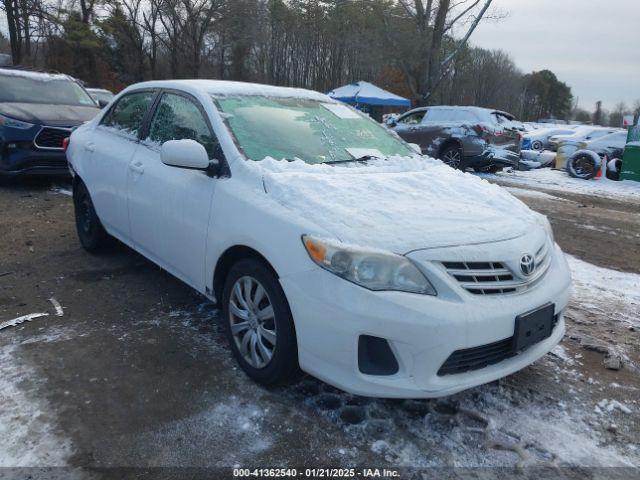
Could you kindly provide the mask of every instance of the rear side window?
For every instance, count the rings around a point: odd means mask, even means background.
[[[193,101],[181,95],[165,93],[159,103],[150,126],[149,135],[149,140],[160,145],[170,140],[192,139],[204,146],[210,158],[221,158],[221,150],[217,139],[210,129],[201,111]]]
[[[429,109],[426,119],[427,122],[449,122],[457,120],[454,115],[454,110],[452,109],[436,108],[438,109]]]
[[[150,106],[156,92],[147,91],[128,94],[119,99],[102,121],[102,125],[118,129],[130,134],[137,136],[141,128],[144,117]]]

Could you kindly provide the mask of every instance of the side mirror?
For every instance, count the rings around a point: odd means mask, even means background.
[[[422,154],[422,150],[420,146],[417,144],[413,143],[409,143],[409,145],[413,151],[421,155]]]
[[[394,127],[397,126],[397,120],[394,118],[392,118],[387,121],[387,125],[390,127]]]
[[[98,104],[101,109],[104,108],[109,105],[110,102],[106,100],[102,99],[100,99],[99,101],[98,99]]]
[[[206,151],[203,145],[191,139],[184,139],[180,140],[171,140],[166,142],[162,145],[160,154],[161,160],[166,165],[183,168],[205,170],[209,168],[210,162]]]

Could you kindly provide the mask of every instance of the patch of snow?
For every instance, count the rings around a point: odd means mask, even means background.
[[[615,303],[626,307],[631,312],[636,314],[630,316],[636,326],[640,325],[640,274],[617,271],[593,265],[569,255],[566,255],[573,277],[576,298],[580,298],[587,302],[604,305]]]
[[[537,198],[557,201],[561,201],[570,202],[570,201],[563,198],[559,197],[537,190],[533,190],[516,187],[503,187],[507,190],[514,195],[519,196],[530,198]]]
[[[62,195],[72,196],[73,194],[72,190],[66,187],[55,185],[53,185],[50,189],[51,192],[55,193],[64,194]]]
[[[37,318],[48,316],[48,313],[33,313],[21,316],[20,316],[10,320],[0,323],[0,330],[13,326],[15,326],[25,322],[29,322]]]
[[[613,400],[604,399],[597,403],[596,410],[599,413],[604,413],[604,411],[611,413],[615,410],[618,410],[623,413],[628,414],[632,413],[631,409],[617,400],[611,399]]]
[[[64,466],[72,453],[71,442],[59,436],[54,427],[55,418],[50,407],[37,391],[35,383],[37,376],[31,367],[21,360],[18,346],[11,344],[0,347],[0,467],[47,467]]]
[[[46,82],[63,80],[67,81],[72,78],[64,74],[57,74],[37,72],[17,69],[3,68],[0,72],[3,76],[11,76],[31,79],[32,80],[44,81]]]
[[[482,173],[476,174],[482,178],[498,181],[514,185],[525,185],[533,188],[597,196],[616,199],[628,199],[640,201],[640,183],[629,180],[621,181],[612,181],[604,178],[599,180],[583,180],[570,177],[565,171],[549,169],[537,169],[526,171],[505,171],[494,174]]]
[[[391,157],[385,160],[370,160],[366,164],[352,163],[336,165],[321,164],[309,165],[300,160],[288,162],[269,159],[243,162],[250,173],[261,179],[269,196],[295,214],[319,227],[321,231],[308,233],[326,237],[331,235],[343,242],[389,250],[399,253],[430,247],[447,246],[463,237],[469,242],[485,242],[516,237],[540,226],[535,215],[528,207],[501,188],[474,176],[450,168],[438,160],[416,155],[412,157]]]

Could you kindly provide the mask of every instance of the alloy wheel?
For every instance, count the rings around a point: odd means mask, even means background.
[[[236,281],[232,288],[229,300],[229,318],[231,333],[238,350],[246,362],[251,366],[258,369],[266,367],[272,359],[276,346],[277,339],[275,315],[271,301],[266,291],[259,281],[250,276],[243,276]]]
[[[587,177],[592,176],[595,170],[595,166],[593,161],[590,157],[582,156],[575,160],[574,165],[574,170],[577,176],[582,177]]]
[[[442,159],[444,163],[455,169],[459,167],[461,160],[461,155],[460,150],[456,149],[448,149],[444,154]]]

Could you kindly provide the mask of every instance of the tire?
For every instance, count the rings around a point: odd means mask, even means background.
[[[478,173],[495,173],[499,172],[503,170],[503,166],[491,165],[490,166],[480,167],[473,167],[474,171]]]
[[[455,145],[451,145],[444,148],[440,154],[438,158],[446,164],[455,169],[461,169],[463,161],[463,154],[462,150],[459,146]]]
[[[85,185],[82,181],[78,181],[74,184],[73,195],[76,228],[79,240],[84,249],[91,253],[95,253],[104,249],[109,244],[109,237],[101,223],[96,213],[89,193]]]
[[[536,140],[531,143],[531,148],[532,150],[541,151],[544,149],[544,146],[541,140]]]
[[[600,167],[601,161],[598,155],[594,152],[583,150],[579,150],[572,155],[567,162],[566,167],[568,174],[572,177],[586,180],[594,178]]]
[[[247,375],[262,385],[272,385],[286,383],[296,378],[300,372],[298,362],[297,340],[292,316],[284,293],[275,274],[260,260],[251,258],[241,260],[232,266],[225,280],[222,297],[222,306],[223,320],[228,341],[235,358]]]

